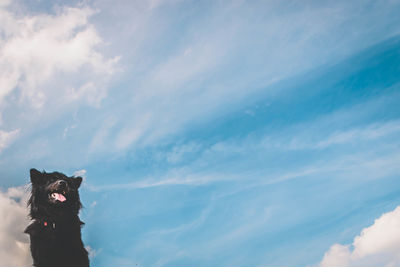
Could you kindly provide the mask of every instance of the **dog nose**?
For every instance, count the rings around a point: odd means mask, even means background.
[[[59,188],[63,189],[66,188],[67,184],[64,180],[59,180],[57,183]]]

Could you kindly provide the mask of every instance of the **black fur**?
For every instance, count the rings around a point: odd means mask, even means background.
[[[30,174],[32,186],[32,192],[28,204],[30,207],[30,216],[33,221],[24,232],[30,235],[31,245],[31,251],[33,259],[33,266],[38,267],[89,267],[88,253],[84,247],[81,237],[81,227],[84,223],[80,221],[78,214],[81,206],[78,189],[82,181],[82,177],[68,177],[61,173],[57,172],[50,173],[40,172],[35,169],[31,169]],[[58,200],[55,196],[61,195],[66,197],[65,201]]]

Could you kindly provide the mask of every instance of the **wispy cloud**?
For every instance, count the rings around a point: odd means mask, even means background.
[[[313,134],[310,130],[306,129],[302,132],[297,133],[301,137],[293,137],[288,143],[286,147],[288,149],[298,150],[305,149],[324,149],[333,146],[355,144],[377,140],[380,138],[388,137],[399,133],[400,129],[400,120],[392,120],[392,121],[373,123],[348,129],[339,130],[335,130],[327,136]],[[315,130],[316,125],[310,126]],[[279,145],[284,148],[284,144]]]
[[[201,175],[197,174],[191,175],[183,175],[182,176],[178,175],[174,177],[167,176],[166,178],[162,179],[148,179],[142,180],[135,182],[119,184],[97,185],[87,185],[88,189],[95,191],[121,190],[131,190],[136,189],[156,187],[167,186],[175,186],[180,185],[195,186],[204,185],[209,183],[213,183],[219,181],[226,181],[233,180],[232,176],[224,175],[212,175],[208,174]]]
[[[321,148],[325,148],[334,145],[350,143],[355,142],[359,142],[376,139],[382,137],[392,134],[397,134],[400,130],[400,120],[394,120],[386,123],[376,123],[369,125],[365,127],[353,129],[346,131],[338,132],[334,133],[324,140],[316,144],[316,147]]]
[[[359,121],[365,112],[372,112],[385,104],[385,98],[379,98],[372,101],[338,110],[313,119],[288,126],[275,132],[266,128],[264,134],[259,134],[250,133],[246,136],[239,138],[232,138],[214,143],[189,142],[173,146],[167,150],[153,154],[153,161],[158,162],[164,162],[171,167],[168,172],[161,175],[157,178],[149,178],[137,177],[135,182],[97,186],[90,186],[93,191],[134,189],[178,185],[199,186],[207,184],[240,180],[247,182],[247,186],[255,184],[264,185],[273,184],[300,177],[329,173],[345,171],[359,177],[369,177],[371,173],[385,175],[384,173],[395,173],[398,169],[395,162],[400,157],[395,147],[398,143],[394,137],[400,133],[400,121],[396,119],[377,122],[363,123],[352,127],[354,121]],[[272,165],[263,163],[263,157],[272,159],[277,157],[288,158],[299,152],[304,153],[322,153],[320,157],[310,157],[308,161],[298,165],[289,164],[285,169],[275,169]],[[373,147],[365,152],[365,143]],[[393,144],[390,146],[381,146],[381,142]],[[333,149],[338,153],[324,152],[328,149]]]
[[[328,176],[335,175],[341,177],[351,177],[356,180],[363,179],[375,179],[397,173],[400,169],[397,163],[400,159],[400,154],[396,151],[391,151],[383,155],[377,154],[375,155],[362,152],[339,156],[330,158],[329,161],[316,159],[305,166],[293,167],[289,170],[270,171],[268,167],[263,168],[237,170],[233,173],[227,170],[219,172],[205,171],[193,172],[197,167],[190,168],[174,169],[169,173],[162,177],[155,179],[145,179],[134,182],[119,184],[96,185],[88,184],[87,188],[95,192],[121,190],[130,190],[157,187],[172,186],[203,186],[208,184],[223,183],[223,182],[230,183],[235,182],[242,185],[234,193],[252,188],[263,186],[268,186],[288,181],[289,180],[307,177]],[[237,163],[233,162],[230,164],[234,165]]]
[[[129,120],[117,115],[113,133],[100,145],[119,152],[144,146],[150,146],[180,132],[188,126],[234,109],[237,103],[252,97],[256,98],[258,93],[266,90],[272,84],[325,64],[330,64],[371,45],[378,40],[383,40],[397,33],[400,29],[393,24],[397,19],[387,7],[387,3],[375,3],[373,11],[362,10],[368,14],[349,11],[362,8],[358,3],[333,2],[325,5],[302,5],[292,2],[293,10],[286,12],[287,6],[277,1],[249,5],[240,1],[228,3],[215,3],[210,6],[198,5],[195,16],[190,21],[186,16],[164,17],[159,9],[149,9],[148,5],[126,4],[123,8],[119,6],[105,8],[114,8],[130,18],[132,12],[140,11],[134,22],[134,27],[128,36],[120,37],[116,31],[111,36],[114,41],[122,38],[135,40],[135,53],[130,55],[135,62],[141,62],[142,66],[133,66],[131,70],[135,79],[131,79],[130,93],[125,95],[126,103],[116,108],[120,114],[130,113]],[[389,19],[381,24],[370,27],[371,18],[384,15]],[[173,1],[168,3],[171,13],[177,12],[183,3]],[[170,35],[174,35],[179,27],[179,42],[172,41]],[[125,15],[115,18],[119,23],[129,18]],[[158,51],[163,55],[157,58],[150,51]],[[112,46],[119,48],[123,44],[113,43]],[[164,44],[161,48],[160,43],[155,40],[159,40]],[[187,25],[181,29],[180,25]],[[368,37],[375,36],[375,40]],[[100,135],[96,133],[94,139]],[[139,41],[137,36],[142,36]]]
[[[20,131],[19,129],[11,131],[8,132],[0,130],[0,154],[4,148],[5,149],[8,146],[15,140],[18,135]]]
[[[188,223],[183,224],[173,228],[167,229],[158,230],[150,232],[149,235],[156,235],[154,236],[163,235],[173,235],[175,239],[176,238],[180,235],[186,232],[194,230],[202,225],[207,219],[207,218],[210,214],[211,208],[205,208],[201,213],[199,217]]]

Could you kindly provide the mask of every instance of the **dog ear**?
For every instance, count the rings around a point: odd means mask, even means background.
[[[30,170],[30,175],[31,183],[34,184],[44,184],[46,180],[45,176],[40,172],[37,170],[33,168],[31,169]]]
[[[82,181],[82,177],[72,177],[72,181],[74,188],[78,189],[80,186]]]

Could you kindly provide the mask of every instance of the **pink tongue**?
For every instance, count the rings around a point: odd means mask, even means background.
[[[66,201],[66,197],[65,199],[64,195],[57,193],[53,193],[54,196],[56,200],[57,200],[61,202],[62,202]]]

